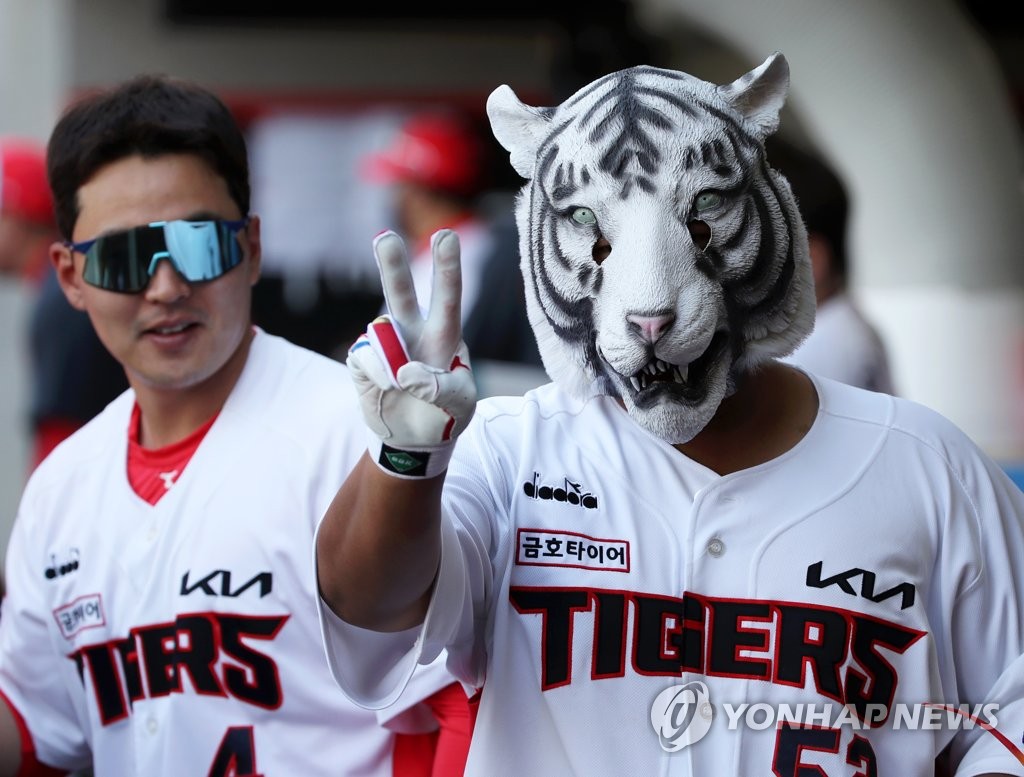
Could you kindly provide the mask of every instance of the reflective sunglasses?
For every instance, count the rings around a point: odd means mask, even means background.
[[[105,290],[122,293],[137,293],[145,289],[162,259],[167,259],[181,276],[190,283],[214,280],[238,265],[244,256],[237,234],[250,223],[247,218],[242,220],[170,221],[156,222],[77,243],[65,242],[68,248],[85,256],[83,278],[89,284]]]

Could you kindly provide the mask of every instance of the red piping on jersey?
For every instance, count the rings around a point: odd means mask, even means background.
[[[14,777],[62,777],[68,773],[62,770],[55,769],[39,762],[36,756],[33,741],[23,718],[12,702],[1,690],[0,698],[10,710],[18,731],[21,744],[21,759],[19,769]]]
[[[129,423],[128,436],[127,477],[132,488],[138,496],[154,506],[170,488],[161,480],[160,473],[175,472],[174,481],[181,476],[183,471],[218,416],[220,411],[193,432],[181,440],[158,449],[143,448],[140,443],[141,435],[141,411],[137,402],[133,407]]]

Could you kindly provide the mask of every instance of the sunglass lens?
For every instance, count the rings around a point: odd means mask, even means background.
[[[198,222],[176,221],[167,223],[163,226],[167,248],[178,271],[190,282],[211,280],[219,277],[238,264],[241,257],[241,248],[236,236],[237,231],[231,225],[216,221]],[[154,266],[150,272],[156,272]]]
[[[237,236],[242,223],[210,221],[200,222],[174,221],[158,225],[144,226],[98,238],[87,251],[83,277],[87,283],[107,290],[125,293],[137,293],[145,288],[162,260],[169,260],[179,274],[189,282],[209,281],[219,277],[240,263],[243,254]]]
[[[150,228],[144,227],[103,236],[97,239],[86,255],[84,278],[89,283],[111,291],[134,293],[142,290],[148,282],[149,276],[147,265],[149,257],[157,250],[163,250],[163,240]]]

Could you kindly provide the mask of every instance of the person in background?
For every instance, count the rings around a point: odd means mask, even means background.
[[[57,234],[46,171],[45,146],[29,137],[10,135],[0,137],[0,276],[18,280],[31,289],[33,296],[28,327],[29,389],[28,425],[30,437],[29,471],[35,468],[59,443],[95,415],[128,386],[122,368],[101,344],[86,314],[71,307],[61,291],[46,253]],[[4,583],[0,572],[0,597],[4,591]]]
[[[86,314],[73,308],[64,297],[47,256],[48,248],[57,236],[51,196],[46,173],[45,147],[28,137],[0,136],[0,275],[22,279],[33,287],[35,296],[29,322],[31,467],[35,467],[64,439],[94,416],[127,387],[124,371],[99,340]]]
[[[806,224],[817,306],[815,326],[808,338],[785,360],[819,375],[873,391],[896,394],[887,351],[879,333],[850,295],[848,288],[847,234],[849,221],[849,200],[846,188],[836,171],[820,156],[804,150],[788,140],[773,136],[766,143],[767,153],[773,167],[788,178]]]
[[[104,777],[151,775],[281,775],[369,777],[455,777],[462,773],[472,718],[464,691],[439,664],[413,678],[413,700],[379,715],[349,702],[334,684],[319,639],[312,551],[316,523],[365,444],[353,385],[344,365],[264,332],[251,324],[251,294],[261,269],[261,222],[250,210],[249,162],[243,134],[221,99],[197,85],[165,77],[141,76],[70,106],[50,137],[47,162],[61,241],[49,247],[56,278],[72,307],[88,316],[103,343],[122,366],[131,388],[55,449],[32,473],[21,500],[7,555],[7,592],[0,621],[0,777],[54,774],[91,768]]]
[[[407,238],[412,256],[410,264],[418,300],[429,300],[432,268],[430,236],[443,227],[458,230],[462,247],[463,290],[462,303],[464,334],[475,360],[489,360],[541,367],[540,356],[527,318],[514,222],[511,218],[489,217],[482,212],[479,201],[486,187],[487,153],[481,134],[470,117],[453,109],[428,109],[413,114],[402,125],[389,148],[365,158],[362,171],[368,180],[393,186],[394,228]]]

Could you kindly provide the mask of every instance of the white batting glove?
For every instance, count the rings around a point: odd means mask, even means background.
[[[371,456],[382,470],[399,478],[430,478],[446,470],[457,436],[466,428],[475,410],[477,392],[466,347],[461,335],[461,274],[458,236],[452,230],[441,230],[432,236],[433,285],[427,318],[421,316],[403,240],[391,230],[376,236],[373,246],[390,315],[377,318],[350,348],[347,359],[360,399],[364,418],[372,434],[369,446]]]

